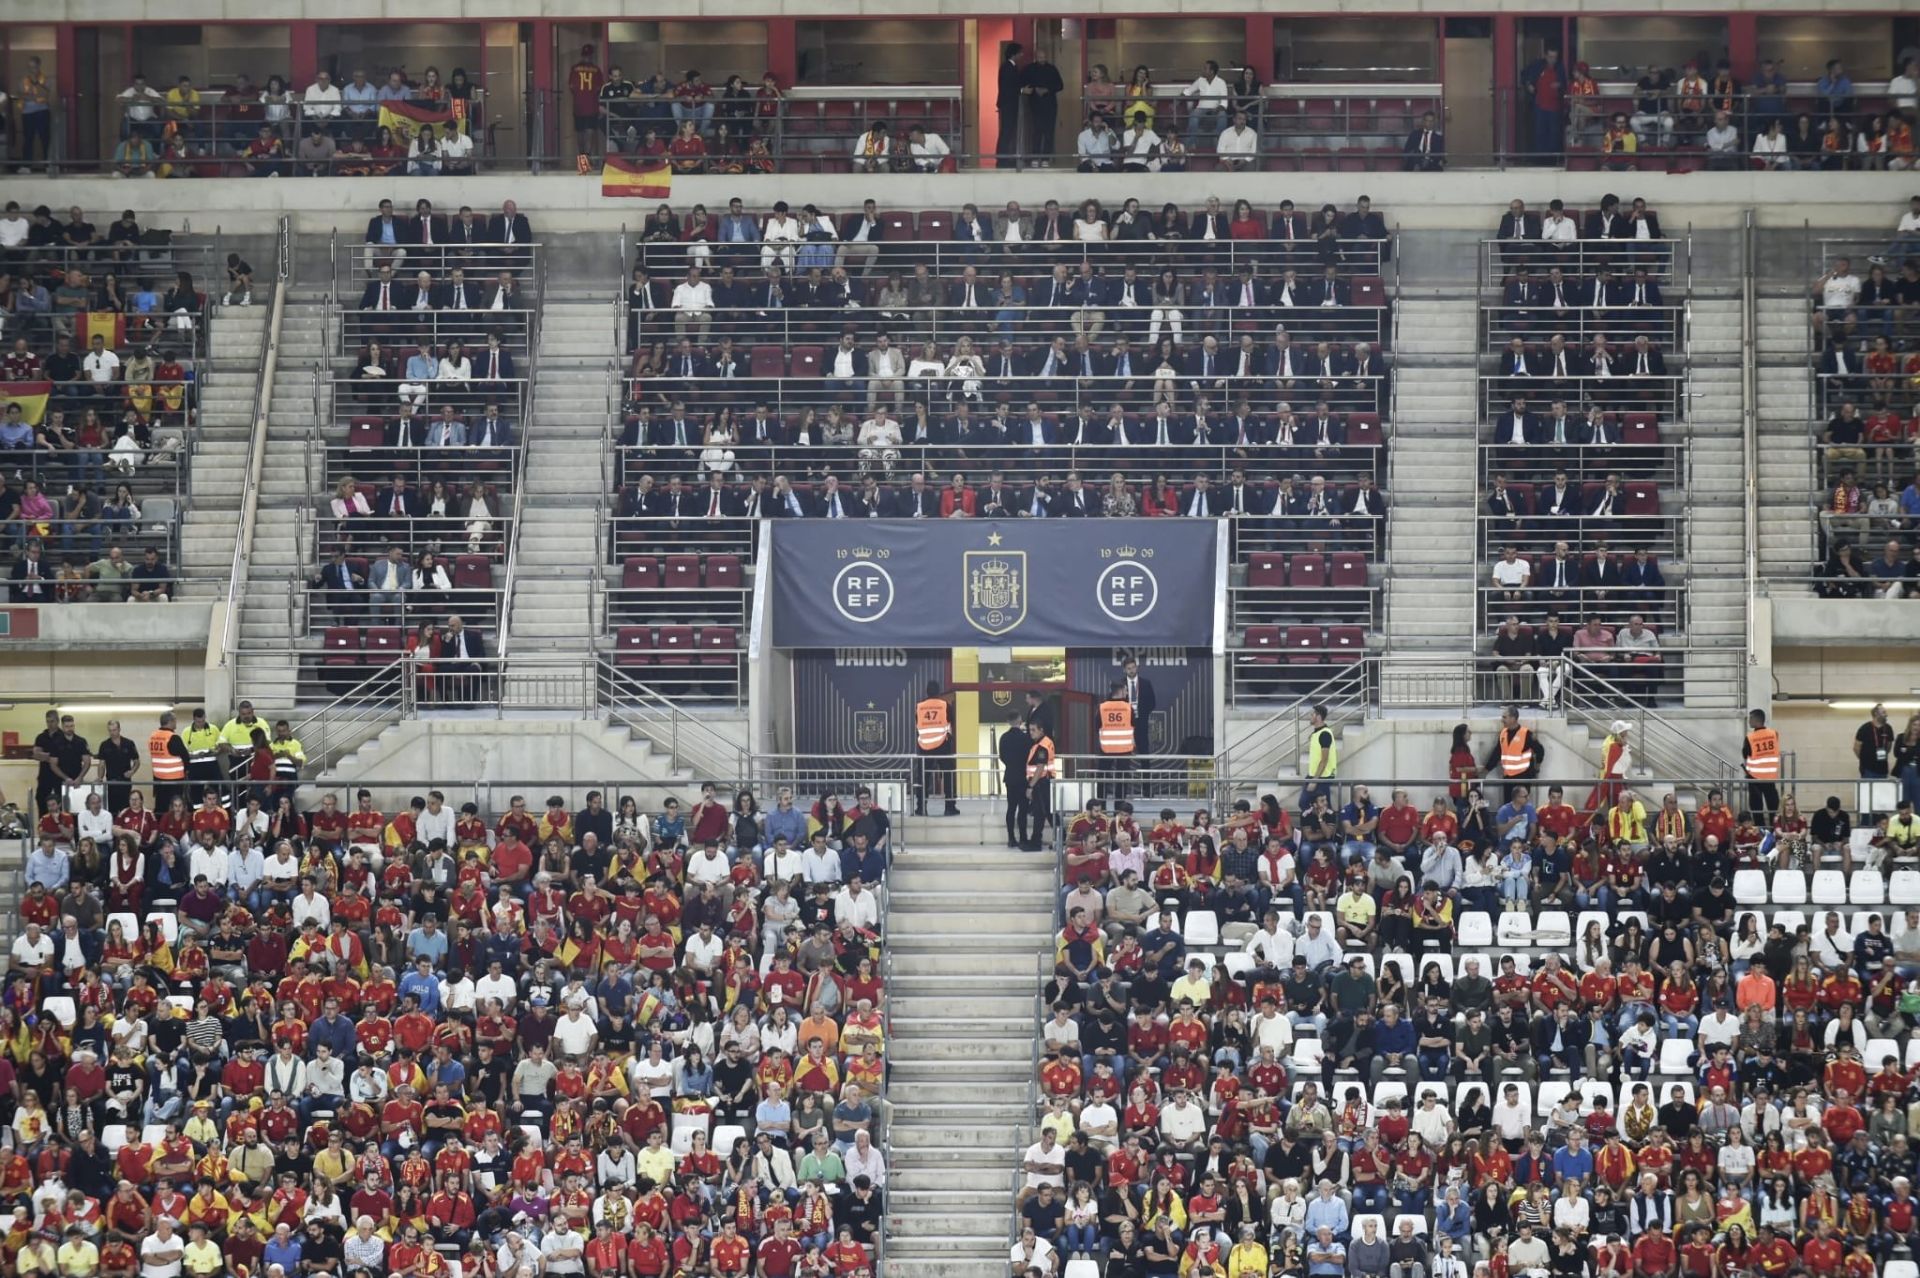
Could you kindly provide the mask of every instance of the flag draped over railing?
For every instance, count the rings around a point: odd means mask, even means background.
[[[602,169],[602,195],[606,197],[633,197],[665,200],[670,196],[672,169],[666,161],[647,158],[632,158],[610,155],[605,158]]]

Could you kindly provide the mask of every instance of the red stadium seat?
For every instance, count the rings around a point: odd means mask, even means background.
[[[733,664],[738,658],[738,640],[736,628],[728,626],[708,626],[701,629],[698,636],[699,663],[705,665],[722,665]]]
[[[1324,660],[1325,635],[1321,627],[1314,626],[1288,626],[1285,632],[1284,647],[1288,654],[1287,661],[1290,665],[1318,664]]]
[[[622,589],[654,589],[660,587],[661,579],[658,559],[652,556],[638,556],[628,558],[623,565]]]
[[[1624,514],[1631,516],[1654,516],[1660,514],[1660,503],[1658,489],[1654,484],[1647,482],[1631,482],[1624,485]]]
[[[1382,434],[1378,415],[1374,413],[1354,413],[1349,415],[1346,422],[1348,443],[1352,446],[1378,448],[1382,442]]]
[[[1384,307],[1389,303],[1382,278],[1377,275],[1360,275],[1353,278],[1351,286],[1352,305],[1370,307]]]
[[[354,449],[378,448],[385,445],[385,420],[378,417],[354,417],[350,423],[347,441],[348,447]]]
[[[938,210],[921,211],[917,217],[917,239],[923,242],[948,241],[952,235],[954,214],[950,211]]]
[[[917,238],[917,226],[915,214],[909,211],[899,210],[880,211],[879,217],[883,230],[883,240],[888,241],[911,241]]]
[[[1274,665],[1279,663],[1281,656],[1281,628],[1276,625],[1257,625],[1246,628],[1245,646],[1252,651],[1247,659],[1256,664]]]
[[[455,557],[453,584],[456,589],[469,590],[491,590],[493,586],[491,561],[486,555],[462,554]]]
[[[362,652],[362,634],[358,627],[328,627],[323,634],[322,647],[326,654],[324,664],[330,667],[356,665],[360,663]]]
[[[654,646],[650,629],[644,626],[628,626],[617,629],[615,646],[615,665],[623,667],[633,667],[649,665],[653,662]]]
[[[1365,557],[1361,552],[1335,552],[1332,558],[1330,583],[1333,587],[1343,589],[1363,588],[1368,585],[1368,565]]]
[[[1656,446],[1660,441],[1657,414],[1651,413],[1636,412],[1624,414],[1621,435],[1623,445]]]
[[[1246,583],[1249,587],[1283,587],[1286,583],[1283,555],[1271,552],[1255,552],[1249,556]]]
[[[715,554],[707,556],[705,563],[705,586],[711,589],[740,589],[743,583],[741,558],[734,554]]]
[[[823,349],[816,345],[794,346],[791,353],[790,369],[792,377],[817,377],[823,374]]]
[[[1288,585],[1295,589],[1323,589],[1327,583],[1325,557],[1318,553],[1300,553],[1293,556],[1288,567]],[[1289,647],[1293,646],[1289,638]]]
[[[696,659],[695,632],[691,625],[660,626],[657,636],[658,663],[665,665],[692,665]]]
[[[369,627],[364,634],[365,651],[369,658],[370,664],[379,665],[387,664],[398,659],[404,651],[404,637],[400,627]]]
[[[785,374],[786,353],[783,347],[777,345],[763,344],[752,347],[750,366],[750,375],[756,379],[777,379]]]
[[[668,589],[698,589],[701,584],[699,556],[695,554],[670,554],[665,557],[662,576],[662,585]]]
[[[1338,625],[1328,627],[1326,633],[1326,646],[1332,650],[1327,659],[1339,664],[1350,664],[1363,659],[1366,649],[1366,633],[1364,627],[1353,625]]]

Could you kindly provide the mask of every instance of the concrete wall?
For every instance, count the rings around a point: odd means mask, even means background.
[[[1778,646],[1835,646],[1849,649],[1845,660],[1852,666],[1852,648],[1913,642],[1918,617],[1912,602],[1883,600],[1829,600],[1809,598],[1776,600],[1773,610],[1773,643]],[[1916,663],[1913,649],[1906,651],[1912,683],[1920,682],[1920,663]]]
[[[194,649],[197,653],[207,645],[212,608],[209,601],[187,601],[161,604],[88,603],[39,608],[37,639],[0,641],[0,655],[35,650],[86,648],[96,650]]]
[[[1193,209],[1212,193],[1228,202],[1242,195],[1270,208],[1283,198],[1349,206],[1364,192],[1401,228],[1493,228],[1508,201],[1517,197],[1539,206],[1555,196],[1582,207],[1597,204],[1602,194],[1641,195],[1659,209],[1669,235],[1686,226],[1733,227],[1752,206],[1766,226],[1894,227],[1910,186],[1894,175],[1870,173],[1582,173],[1519,169],[1458,171],[1442,175],[1390,173],[1088,175],[1056,170],[1018,173],[983,171],[946,175],[783,175],[774,180],[716,176],[675,177],[672,204],[683,210],[698,202],[718,211],[736,194],[759,206],[776,200],[846,208],[869,196],[886,208],[956,208],[968,201],[998,208],[1011,198],[1035,208],[1051,197],[1067,202],[1094,196],[1112,204],[1134,195],[1150,207],[1171,200]],[[490,211],[512,197],[531,215],[537,230],[637,228],[656,202],[603,198],[597,175],[500,173],[464,179],[337,178],[326,181],[224,179],[141,183],[137,199],[106,177],[70,177],[34,184],[33,197],[54,207],[135,203],[156,223],[187,215],[216,221],[233,234],[270,232],[284,212],[294,213],[297,230],[312,232],[338,227],[356,239],[382,196],[407,204],[424,195],[448,211],[465,204]]]
[[[668,794],[681,796],[683,805],[698,794],[698,781],[672,773],[668,760],[621,728],[611,728],[599,720],[489,719],[433,719],[401,722],[343,761],[318,782],[311,798],[332,790],[347,800],[355,787],[366,785],[383,805],[405,802],[412,794],[424,792],[426,778],[441,779],[465,789],[469,784],[492,794],[492,810],[503,810],[511,792],[526,792],[531,807],[538,808],[548,794],[561,794],[578,807],[588,789],[599,787],[614,793],[635,793],[644,808],[657,808]],[[745,715],[733,720],[711,720],[717,731],[745,740]]]
[[[1784,748],[1792,753],[1795,772],[1800,777],[1851,777],[1857,772],[1851,747],[1855,731],[1867,718],[1866,708],[1877,700],[1887,702],[1895,729],[1903,727],[1913,706],[1920,706],[1920,661],[1916,660],[1909,621],[1907,632],[1883,635],[1878,646],[1819,647],[1789,646],[1777,634],[1774,661],[1775,696],[1774,719],[1782,735]],[[1828,601],[1819,602],[1822,609],[1835,606]],[[1872,607],[1871,600],[1857,606]],[[1820,635],[1825,643],[1837,642]],[[1898,605],[1880,605],[1894,610]]]

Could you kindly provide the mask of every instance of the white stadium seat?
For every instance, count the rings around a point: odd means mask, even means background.
[[[1383,1214],[1368,1214],[1354,1215],[1351,1220],[1351,1238],[1363,1238],[1363,1223],[1367,1221],[1375,1222],[1376,1229],[1376,1237],[1385,1242],[1389,1235]]]
[[[1288,1060],[1289,1066],[1298,1074],[1320,1070],[1324,1056],[1324,1048],[1321,1040],[1316,1037],[1301,1037],[1294,1040]],[[1920,1037],[1916,1037],[1915,1043],[1920,1045]]]
[[[1808,899],[1808,888],[1805,874],[1798,870],[1776,870],[1771,878],[1770,897],[1775,904],[1792,905],[1805,904]]]
[[[1543,1118],[1549,1115],[1564,1097],[1573,1091],[1571,1084],[1557,1081],[1542,1081],[1538,1086],[1536,1101],[1536,1113]]]
[[[128,1127],[124,1124],[108,1124],[101,1129],[100,1137],[102,1147],[110,1157],[116,1155],[121,1148],[125,1146],[129,1138]]]
[[[1695,1049],[1691,1040],[1680,1038],[1661,1038],[1656,1072],[1663,1075],[1690,1075],[1692,1071],[1690,1061]]]
[[[1408,1101],[1409,1093],[1408,1085],[1404,1080],[1384,1079],[1373,1087],[1372,1104],[1376,1111],[1380,1109],[1390,1100],[1398,1101],[1404,1111],[1410,1108]]]
[[[1467,911],[1458,917],[1458,941],[1463,949],[1472,950],[1491,946],[1494,942],[1494,927],[1491,915],[1483,911]]]
[[[1920,905],[1920,870],[1908,869],[1895,869],[1888,877],[1887,890],[1889,902],[1896,905]]]
[[[1095,1260],[1084,1257],[1078,1257],[1067,1262],[1064,1268],[1062,1278],[1099,1278],[1100,1272],[1098,1264]]]
[[[175,914],[165,911],[154,911],[147,914],[144,921],[148,924],[158,923],[165,939],[169,945],[176,944],[178,937],[178,920]]]
[[[1868,869],[1855,869],[1849,882],[1849,898],[1855,906],[1879,906],[1886,902],[1887,880],[1879,871]]]
[[[1560,947],[1571,945],[1573,938],[1573,927],[1570,915],[1564,910],[1545,910],[1536,917],[1533,938],[1535,946]]]
[[[56,1019],[63,1028],[71,1029],[77,1020],[77,1009],[73,998],[68,996],[46,996],[41,999],[41,1009]]]
[[[1532,920],[1525,912],[1508,911],[1501,914],[1498,919],[1496,944],[1503,948],[1525,947],[1532,942]]]
[[[1890,1056],[1897,1060],[1902,1056],[1897,1040],[1889,1038],[1871,1038],[1867,1041],[1861,1060],[1870,1074],[1878,1072],[1883,1061]]]
[[[1193,910],[1188,912],[1182,926],[1182,937],[1188,948],[1220,945],[1219,919],[1214,911]]]
[[[1256,963],[1252,956],[1244,953],[1228,953],[1222,957],[1222,964],[1229,977],[1237,979],[1254,970]]]
[[[721,1125],[714,1130],[712,1140],[712,1151],[722,1159],[726,1158],[738,1142],[746,1138],[746,1131],[743,1126],[733,1125]]]
[[[1823,870],[1813,872],[1810,888],[1810,900],[1816,904],[1846,904],[1848,900],[1848,890],[1846,877],[1840,870]]]
[[[1394,1237],[1398,1236],[1403,1222],[1412,1222],[1414,1235],[1424,1235],[1428,1232],[1426,1219],[1424,1215],[1418,1214],[1404,1213],[1396,1216],[1393,1225]]]
[[[1744,905],[1760,905],[1768,902],[1768,880],[1765,870],[1748,868],[1735,870],[1732,888],[1736,903]]]

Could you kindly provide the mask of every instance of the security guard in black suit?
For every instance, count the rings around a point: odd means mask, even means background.
[[[1002,767],[1007,800],[1006,816],[1007,847],[1019,847],[1021,829],[1028,801],[1026,766],[1032,743],[1024,718],[1017,713],[1000,735],[997,745],[997,754]]]

